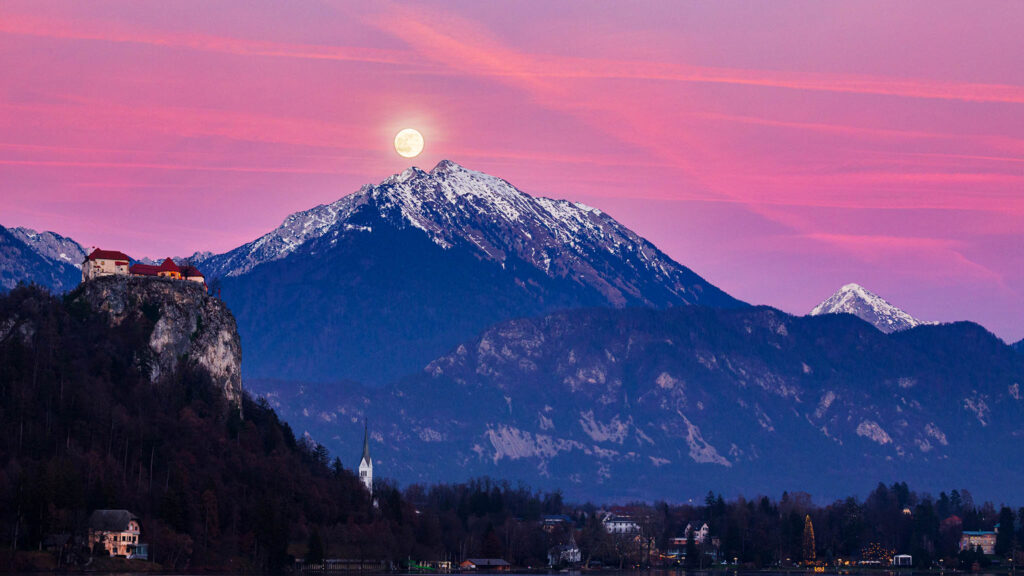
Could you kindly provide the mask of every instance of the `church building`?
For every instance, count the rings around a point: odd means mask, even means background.
[[[359,464],[359,477],[361,481],[372,496],[373,492],[373,466],[372,459],[370,455],[368,440],[368,429],[364,420],[364,440],[362,457]]]

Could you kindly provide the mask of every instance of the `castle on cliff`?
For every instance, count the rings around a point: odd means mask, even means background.
[[[97,248],[90,253],[82,263],[82,282],[104,276],[120,275],[162,277],[198,282],[205,285],[205,277],[196,267],[189,265],[178,266],[171,258],[166,258],[160,265],[151,265],[140,263],[131,264],[131,258],[122,252],[111,250],[103,250]]]

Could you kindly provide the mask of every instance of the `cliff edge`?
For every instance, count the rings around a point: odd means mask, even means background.
[[[241,345],[234,316],[222,301],[209,295],[201,284],[179,280],[145,277],[109,276],[86,281],[67,296],[71,305],[86,305],[91,310],[105,315],[112,326],[120,326],[127,322],[138,322],[142,325],[153,324],[148,340],[148,351],[137,355],[137,360],[148,374],[151,382],[156,383],[183,367],[197,367],[206,372],[230,405],[240,409],[242,400],[241,367]]]

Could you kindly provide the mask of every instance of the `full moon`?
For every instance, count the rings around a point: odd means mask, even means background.
[[[424,139],[420,132],[411,128],[407,128],[402,130],[395,136],[394,145],[398,154],[406,158],[411,158],[417,156],[422,152],[424,145]]]

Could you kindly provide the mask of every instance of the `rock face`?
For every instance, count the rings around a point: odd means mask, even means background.
[[[844,286],[827,299],[811,310],[810,315],[815,316],[825,314],[852,314],[871,324],[883,332],[890,333],[915,327],[927,323],[914,317],[858,284],[852,283]]]
[[[141,355],[139,361],[145,364],[152,382],[157,383],[180,368],[187,366],[198,368],[208,373],[229,404],[240,408],[242,396],[241,371],[241,344],[233,315],[224,303],[208,294],[202,285],[185,281],[148,277],[110,276],[85,282],[70,295],[74,303],[85,303],[91,309],[106,315],[112,325],[136,321],[144,317],[154,323],[148,342],[148,354]]]

